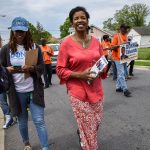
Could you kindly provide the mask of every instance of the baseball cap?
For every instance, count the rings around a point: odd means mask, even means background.
[[[14,31],[19,30],[24,31],[28,31],[29,27],[29,25],[28,21],[24,18],[20,17],[18,17],[14,18],[14,20],[12,21],[11,30]]]

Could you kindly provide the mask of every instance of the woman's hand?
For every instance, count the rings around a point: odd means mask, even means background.
[[[87,69],[81,73],[80,74],[80,78],[87,81],[91,81],[90,82],[94,80],[96,78],[92,76],[92,72],[91,71],[90,72],[91,68],[89,68]]]
[[[23,65],[22,71],[23,73],[27,73],[34,72],[34,66],[29,66],[25,65],[24,67]]]
[[[8,66],[7,68],[8,72],[12,74],[15,73],[22,73],[22,69],[18,68],[14,68],[13,66]]]
[[[76,78],[80,79],[91,82],[96,78],[94,77],[93,77],[91,72],[90,71],[91,68],[90,68],[86,69],[86,70],[82,72],[78,72],[77,74],[77,72],[73,72],[71,75],[71,78]]]

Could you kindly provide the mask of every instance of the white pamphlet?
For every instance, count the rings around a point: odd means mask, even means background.
[[[105,68],[108,63],[108,62],[105,57],[104,55],[102,56],[101,56],[99,60],[93,65],[90,71],[91,72],[91,76],[96,78],[100,72],[102,72],[104,68]],[[88,83],[89,84],[90,84],[89,80]]]

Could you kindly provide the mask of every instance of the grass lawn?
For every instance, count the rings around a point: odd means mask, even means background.
[[[135,65],[142,66],[150,66],[150,61],[141,61],[135,60]]]
[[[138,60],[150,60],[150,48],[139,48],[138,51]]]

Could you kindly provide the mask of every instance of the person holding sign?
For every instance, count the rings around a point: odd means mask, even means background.
[[[75,30],[74,34],[64,39],[60,46],[59,54],[58,55],[56,71],[58,76],[60,79],[60,84],[66,84],[67,89],[70,101],[78,126],[79,130],[77,130],[79,137],[81,148],[84,150],[98,150],[97,139],[97,134],[98,128],[101,122],[103,114],[103,104],[104,94],[101,79],[107,78],[107,75],[104,68],[96,77],[91,75],[94,73],[90,71],[91,67],[103,56],[103,52],[102,48],[97,39],[89,35],[87,31],[88,29],[89,18],[89,14],[84,7],[75,7],[70,11],[69,16],[71,23]],[[90,84],[87,83],[90,82]]]
[[[125,78],[124,71],[124,64],[122,63],[120,63],[120,50],[121,52],[120,47],[120,45],[128,42],[127,31],[128,33],[129,26],[128,26],[124,24],[123,23],[120,27],[120,32],[114,35],[114,37],[113,37],[111,45],[112,45],[112,55],[114,59],[115,64],[117,69],[117,73],[116,88],[116,92],[123,92],[126,97],[130,97],[131,96],[131,92],[128,90]],[[121,51],[124,51],[124,47],[123,50]],[[123,55],[122,58],[124,58]]]
[[[27,107],[29,107],[32,117],[34,123],[36,127],[40,142],[42,150],[49,150],[48,139],[47,131],[44,119],[44,109],[45,105],[44,100],[44,91],[41,76],[43,72],[43,60],[41,50],[39,46],[34,44],[32,38],[31,33],[29,30],[29,25],[28,21],[24,18],[20,17],[16,17],[12,22],[10,36],[10,40],[8,44],[3,47],[0,52],[0,60],[2,65],[8,69],[10,82],[10,87],[8,93],[9,101],[11,112],[13,116],[17,116],[19,130],[24,144],[25,145],[24,150],[30,150],[31,146],[29,141],[28,130],[28,114]],[[38,62],[34,65],[30,64],[31,65],[26,65],[26,54],[28,54],[28,63],[33,61],[29,59],[34,56],[30,56],[28,52],[33,52],[38,53],[37,58],[33,63],[34,64],[36,60]],[[24,76],[29,73],[29,76]]]

